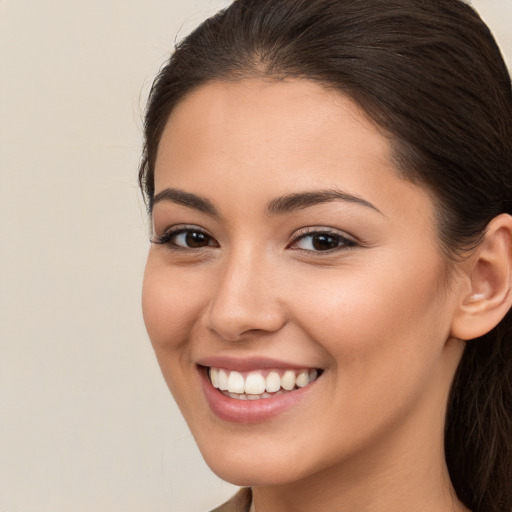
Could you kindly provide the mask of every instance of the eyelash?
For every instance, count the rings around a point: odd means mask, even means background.
[[[311,254],[331,253],[356,247],[360,244],[354,240],[346,237],[338,232],[332,230],[319,228],[305,228],[298,231],[286,248]],[[194,226],[181,226],[167,231],[162,234],[151,239],[151,243],[168,246],[169,250],[180,251],[195,251],[210,247],[218,247],[218,244],[213,237],[203,230]],[[309,236],[312,238],[316,236],[329,238],[338,244],[334,247],[323,250],[305,249],[292,247],[302,240],[306,240]],[[183,234],[193,234],[203,235],[207,240],[209,244],[197,247],[183,246],[172,242],[172,239]],[[210,244],[213,240],[216,244]]]
[[[156,236],[150,240],[153,244],[169,246],[169,249],[177,251],[196,251],[208,247],[213,247],[209,244],[201,247],[185,247],[172,242],[172,239],[182,234],[197,234],[205,236],[209,242],[215,239],[205,231],[194,226],[182,226],[176,228],[170,229],[159,236]],[[218,246],[217,244],[212,246]]]
[[[356,247],[359,245],[356,241],[343,235],[339,232],[324,228],[318,228],[306,228],[299,230],[290,243],[287,248],[299,251],[318,254],[327,253],[331,253]],[[334,248],[323,250],[300,249],[302,248],[293,249],[293,247],[296,243],[309,237],[312,238],[316,236],[319,237],[327,237],[333,239],[337,244]]]

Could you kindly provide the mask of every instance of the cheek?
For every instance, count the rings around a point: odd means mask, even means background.
[[[201,311],[200,295],[197,289],[197,283],[184,282],[183,273],[173,272],[171,268],[150,255],[145,270],[142,292],[142,310],[147,331],[164,378],[168,387],[185,416],[191,416],[187,411],[190,403],[195,402],[189,384],[191,371],[195,370],[190,353],[190,336]]]
[[[160,262],[150,254],[145,270],[142,293],[142,307],[144,319],[148,333],[160,363],[160,358],[166,353],[172,354],[185,348],[195,321],[199,317],[201,309],[201,295],[196,282],[191,284],[183,277],[188,274],[173,271],[171,267]]]
[[[394,275],[384,270],[358,274],[354,269],[323,276],[302,274],[301,283],[303,288],[300,303],[296,302],[294,317],[308,337],[320,346],[327,355],[328,367],[325,377],[330,414],[326,415],[322,429],[329,431],[330,444],[327,448],[335,456],[332,446],[338,444],[342,447],[349,445],[355,450],[370,436],[376,435],[403,420],[413,410],[427,401],[430,396],[440,396],[437,387],[443,382],[441,356],[446,339],[449,333],[444,293],[440,287],[437,271],[428,275],[402,265]]]
[[[367,364],[371,363],[393,371],[399,361],[405,362],[409,357],[420,362],[428,355],[435,357],[450,332],[446,305],[443,299],[444,293],[441,287],[441,275],[437,269],[421,269],[404,261],[401,265],[391,258],[394,264],[386,265],[386,258],[380,258],[380,265],[368,266],[362,271],[352,268],[325,273],[303,274],[301,280],[302,292],[294,316],[303,329],[332,356],[334,366],[346,367],[348,362],[355,369],[360,365],[361,371],[368,371]]]

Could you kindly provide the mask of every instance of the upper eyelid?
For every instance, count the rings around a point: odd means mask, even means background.
[[[291,237],[292,241],[304,236],[318,234],[328,234],[340,236],[341,238],[345,238],[354,242],[358,242],[358,238],[355,236],[345,231],[335,228],[323,226],[313,226],[301,228],[295,231],[294,232]]]
[[[203,233],[213,237],[208,230],[197,225],[189,224],[177,224],[166,227],[158,236],[164,236],[170,234],[175,234],[184,231],[195,231]]]
[[[306,235],[326,233],[340,236],[346,238],[354,239],[356,242],[356,237],[344,231],[335,228],[322,226],[308,226],[296,230],[289,236],[292,240]],[[177,224],[164,229],[161,236],[171,233],[174,234],[183,231],[198,231],[214,238],[215,238],[208,230],[197,225],[187,224]]]

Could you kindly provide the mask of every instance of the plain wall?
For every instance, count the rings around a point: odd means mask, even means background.
[[[136,183],[142,131],[142,112],[151,81],[175,42],[208,15],[230,3],[225,0],[0,0],[0,505],[0,512],[125,512],[204,512],[233,494],[235,488],[219,480],[207,469],[164,383],[145,332],[140,309],[140,291],[148,239],[144,208]],[[512,0],[480,0],[474,2],[495,33],[512,67]]]

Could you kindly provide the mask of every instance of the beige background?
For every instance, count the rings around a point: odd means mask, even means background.
[[[0,0],[0,512],[127,512],[203,512],[232,494],[234,488],[213,476],[204,463],[162,380],[144,329],[140,311],[140,289],[148,237],[144,209],[135,183],[141,142],[141,114],[151,81],[173,44],[210,13],[230,3],[226,0]],[[512,0],[477,0],[473,2],[490,24],[512,67]]]

